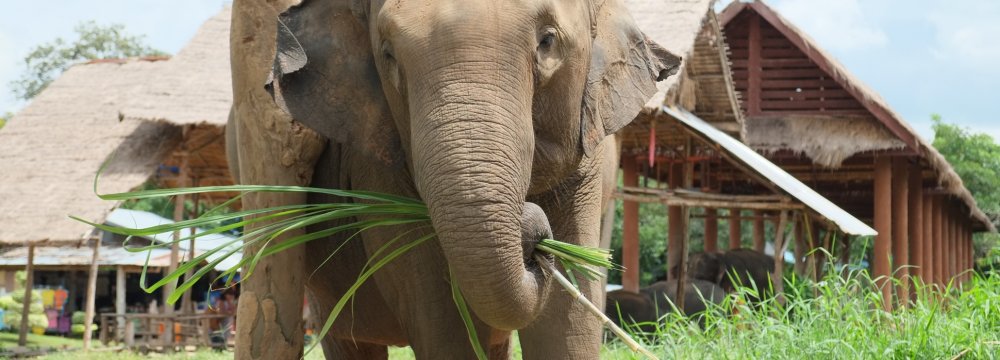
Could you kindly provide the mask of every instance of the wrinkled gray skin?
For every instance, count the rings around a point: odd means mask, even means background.
[[[716,283],[728,292],[736,291],[738,286],[750,287],[758,289],[763,298],[769,298],[773,293],[773,286],[771,282],[771,276],[774,270],[774,262],[773,258],[756,250],[745,248],[730,250],[723,253],[694,253],[690,255],[688,276],[693,279],[699,279]],[[750,301],[756,303],[760,301],[759,297],[750,296]]]
[[[277,104],[298,120],[330,140],[315,170],[312,186],[384,192],[422,199],[427,205],[437,237],[390,263],[359,289],[356,301],[341,314],[323,345],[327,358],[386,358],[386,345],[412,345],[418,359],[469,359],[475,357],[451,295],[449,281],[456,281],[473,314],[476,329],[491,358],[509,358],[511,330],[518,330],[524,359],[596,359],[599,353],[600,323],[553,283],[533,259],[534,243],[546,237],[589,246],[598,245],[603,182],[614,174],[604,174],[617,156],[611,135],[632,120],[655,89],[655,82],[673,73],[680,60],[644,38],[619,0],[567,1],[546,0],[498,1],[473,0],[333,1],[308,0],[282,16],[288,31],[279,31],[275,66],[269,86]],[[405,225],[371,230],[350,242],[328,261],[324,261],[347,237],[340,234],[308,244],[306,268],[319,270],[306,280],[316,314],[324,316],[357,277],[369,256],[402,233],[398,246],[433,230]],[[601,283],[580,279],[581,291],[601,307]],[[358,201],[316,195],[310,202]],[[334,223],[310,228],[310,232],[326,228]]]
[[[647,287],[641,289],[638,294],[622,290],[618,290],[607,293],[605,313],[615,323],[621,325],[620,321],[624,319],[627,324],[636,323],[649,323],[639,325],[639,329],[645,332],[651,332],[655,330],[654,323],[665,314],[675,309],[677,284],[676,280],[655,282]],[[696,316],[708,309],[708,304],[719,304],[725,299],[725,293],[723,289],[714,283],[702,280],[692,279],[685,284],[685,292],[683,314],[690,316]],[[702,318],[698,317],[700,323]]]

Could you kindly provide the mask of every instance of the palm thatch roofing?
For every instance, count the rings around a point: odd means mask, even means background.
[[[226,122],[231,88],[229,70],[228,34],[230,11],[228,6],[202,27],[191,44],[172,59],[135,59],[93,62],[72,67],[50,85],[0,131],[0,142],[5,148],[0,157],[0,244],[42,244],[75,243],[93,236],[93,228],[69,219],[70,214],[100,223],[117,204],[100,200],[94,193],[94,178],[103,162],[109,161],[96,187],[99,193],[123,192],[137,187],[158,173],[172,170],[169,160],[182,148],[185,156],[198,149],[214,149],[213,158],[223,154],[222,128]],[[188,166],[196,165],[199,157],[192,155]]]
[[[657,116],[662,105],[676,105],[689,111],[731,136],[741,140],[745,138],[744,122],[737,95],[733,88],[726,45],[722,36],[721,29],[712,6],[713,0],[683,0],[665,1],[643,0],[624,0],[625,4],[640,29],[651,39],[682,59],[678,73],[657,84],[658,92],[647,102],[645,111],[634,122],[619,133],[622,140],[623,151],[628,152],[642,151],[650,146],[650,131],[656,132],[657,143],[668,149],[671,144],[683,141],[678,135],[683,133],[676,123],[658,121]]]
[[[843,160],[860,153],[898,149],[911,152],[920,158],[933,173],[937,184],[943,191],[960,200],[969,211],[969,215],[980,231],[997,231],[989,219],[978,207],[974,198],[950,164],[930,143],[920,137],[914,129],[876,92],[852,74],[831,55],[824,50],[809,36],[762,1],[742,2],[735,0],[719,14],[722,26],[726,27],[746,12],[753,12],[778,31],[834,82],[830,85],[841,88],[860,105],[862,112],[851,112],[848,106],[843,112],[827,111],[831,116],[819,114],[779,116],[777,112],[768,113],[757,109],[748,110],[748,117],[752,119],[748,128],[748,144],[760,151],[769,152],[787,150],[810,157],[814,163],[829,168],[838,168]]]

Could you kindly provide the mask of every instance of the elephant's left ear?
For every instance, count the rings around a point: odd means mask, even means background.
[[[581,114],[581,146],[588,157],[602,140],[630,123],[656,91],[656,83],[676,73],[682,60],[646,37],[638,28],[627,10],[619,0],[595,1],[594,18],[594,36],[591,61],[584,96]]]

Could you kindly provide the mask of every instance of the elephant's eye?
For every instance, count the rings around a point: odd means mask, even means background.
[[[544,28],[539,32],[538,39],[538,45],[536,51],[536,79],[540,85],[544,86],[560,66],[562,62],[561,55],[561,47],[557,42],[559,38],[556,28],[549,26]]]
[[[551,50],[555,44],[556,40],[556,30],[553,28],[546,28],[542,33],[539,41],[538,50],[539,52]]]

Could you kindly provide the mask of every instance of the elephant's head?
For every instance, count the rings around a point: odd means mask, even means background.
[[[726,274],[727,268],[722,253],[710,252],[699,252],[690,254],[687,276],[692,279],[703,280],[718,284],[722,281]]]
[[[273,84],[276,100],[298,120],[336,141],[387,139],[390,146],[375,146],[389,162],[398,159],[412,174],[417,191],[428,206],[441,247],[471,308],[483,321],[499,329],[519,329],[532,322],[544,302],[548,282],[538,268],[530,264],[521,243],[541,240],[522,238],[522,222],[541,222],[542,211],[524,210],[526,196],[551,189],[575,170],[583,157],[591,154],[603,139],[631,121],[656,89],[655,83],[675,72],[680,60],[645,38],[619,0],[562,1],[554,0],[495,1],[491,0],[354,0],[330,1],[306,0],[283,17],[287,29],[280,34]],[[371,125],[386,107],[391,114],[392,136]]]

